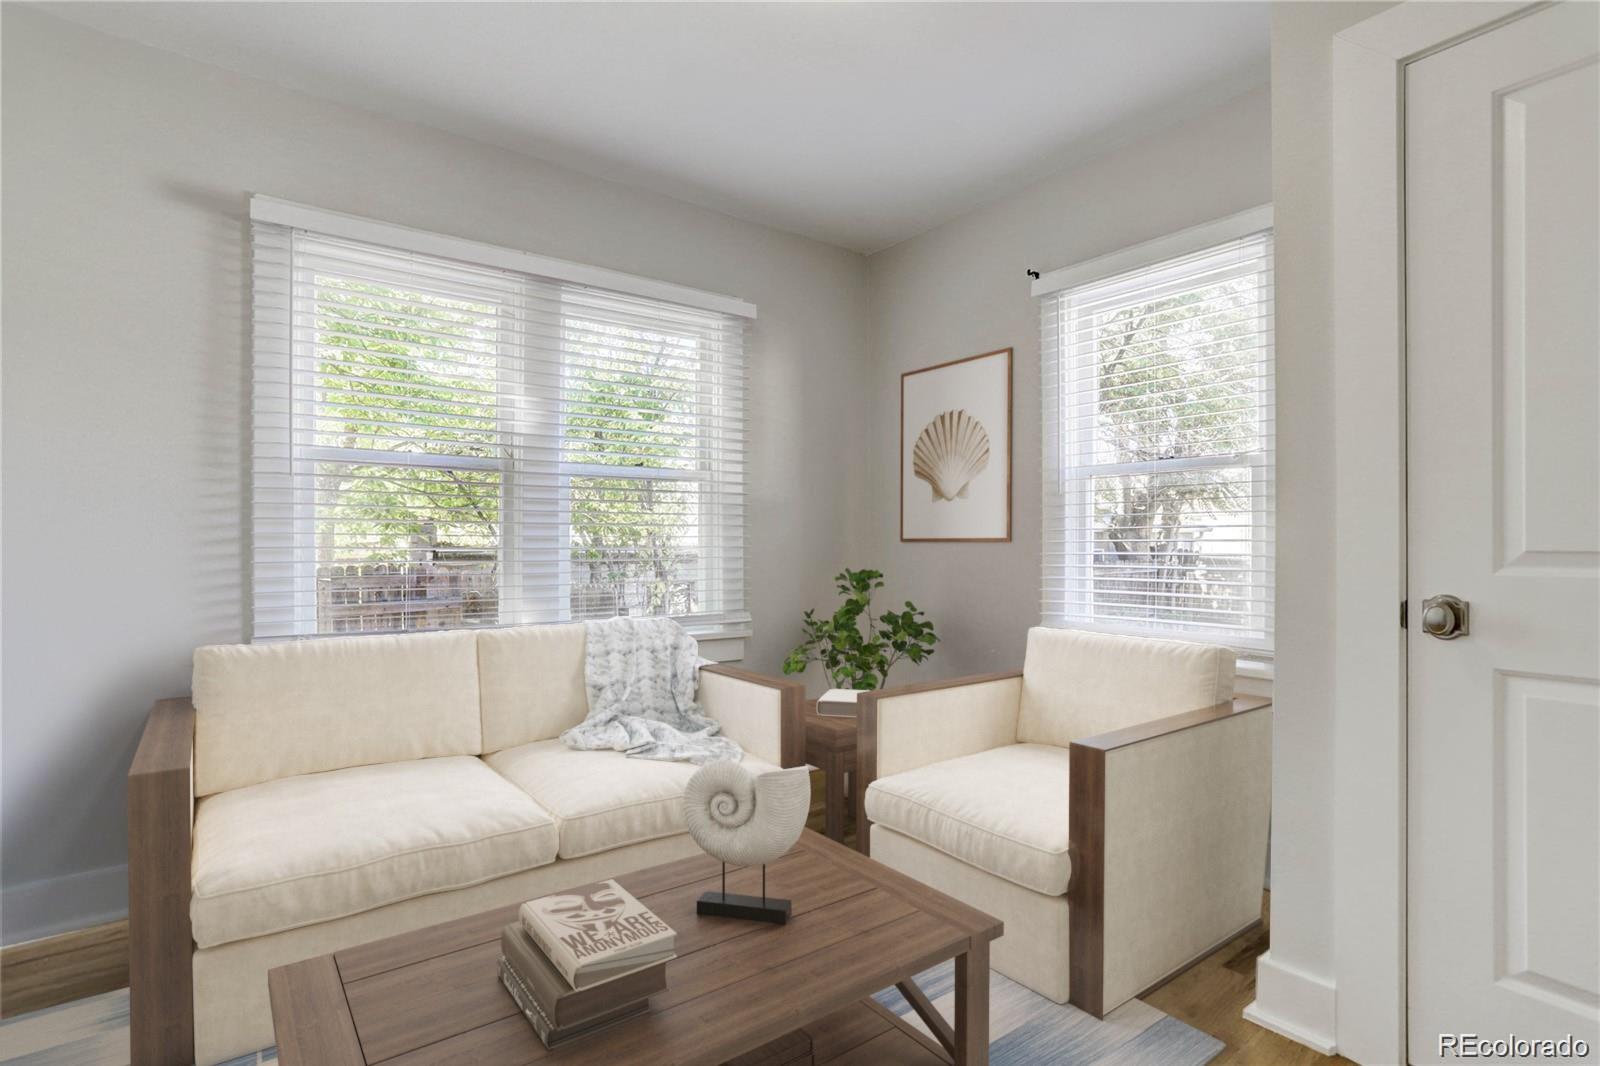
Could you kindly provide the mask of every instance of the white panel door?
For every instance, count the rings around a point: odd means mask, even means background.
[[[1409,1049],[1415,1063],[1459,1059],[1440,1039],[1471,1033],[1484,1040],[1581,1038],[1600,1057],[1600,526],[1600,70],[1600,9],[1589,2],[1544,8],[1410,64],[1405,87],[1408,486],[1409,826]],[[1424,600],[1442,593],[1469,601],[1468,634],[1448,641],[1425,631]]]

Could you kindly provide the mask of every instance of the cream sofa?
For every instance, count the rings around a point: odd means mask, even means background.
[[[1029,632],[1023,671],[878,691],[859,699],[857,810],[866,812],[857,842],[871,857],[1003,920],[1009,934],[993,946],[993,968],[1058,1002],[1068,1001],[1100,1017],[1260,919],[1269,815],[1271,702],[1233,697],[1235,661],[1231,651],[1211,646],[1037,627]]]
[[[131,1004],[135,1063],[217,1062],[274,1043],[265,975],[269,968],[573,885],[698,853],[684,829],[680,797],[694,766],[567,749],[557,737],[587,714],[583,625],[559,625],[200,648],[195,654],[192,698],[164,701],[153,710],[129,773]],[[723,667],[702,668],[698,698],[758,770],[803,763],[802,687]]]

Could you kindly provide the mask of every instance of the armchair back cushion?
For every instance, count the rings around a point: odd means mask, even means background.
[[[439,756],[476,755],[482,752],[476,633],[462,632],[371,636],[202,647],[194,654],[193,697],[195,708],[195,796],[205,796],[294,775]]]
[[[488,629],[477,632],[478,664],[482,701],[483,752],[491,753],[534,742],[555,738],[564,730],[581,722],[588,712],[585,672],[586,630],[582,623],[521,626],[503,629]]]
[[[1072,741],[1231,700],[1236,666],[1234,652],[1219,646],[1037,626],[1029,631],[1024,668],[1017,741],[1068,747]]]

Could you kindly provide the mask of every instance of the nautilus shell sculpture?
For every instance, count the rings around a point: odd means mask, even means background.
[[[987,466],[990,454],[989,435],[981,423],[964,410],[947,410],[937,415],[922,429],[913,446],[913,474],[930,485],[934,502],[967,497],[969,483]]]
[[[713,762],[700,768],[689,781],[684,796],[686,823],[691,836],[705,852],[727,864],[746,866],[770,863],[790,851],[804,827],[810,804],[810,770],[804,766],[757,775],[737,762]]]

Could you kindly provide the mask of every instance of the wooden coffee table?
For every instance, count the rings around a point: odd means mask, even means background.
[[[741,1061],[952,1062],[974,1066],[988,1062],[989,943],[1003,932],[1001,922],[808,830],[790,853],[768,867],[768,893],[793,900],[794,915],[785,927],[695,915],[696,897],[717,885],[721,865],[703,855],[616,878],[676,930],[679,956],[668,964],[668,988],[652,998],[648,1013],[550,1051],[544,1048],[500,984],[497,973],[500,931],[517,913],[513,905],[271,970],[268,981],[280,1061],[289,1066],[452,1063],[652,1064],[718,1064],[760,1052]],[[911,979],[916,973],[946,959],[955,959],[955,1025],[945,1022]],[[870,999],[872,993],[896,985],[938,1038],[938,1044]],[[759,892],[759,868],[729,871],[729,891]],[[810,1044],[810,1057],[789,1057],[801,1044]]]

